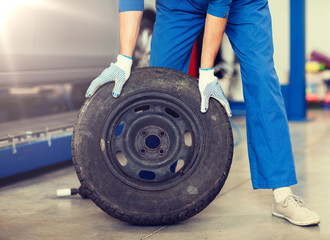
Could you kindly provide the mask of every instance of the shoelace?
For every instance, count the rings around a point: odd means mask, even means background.
[[[293,204],[297,207],[303,207],[301,208],[305,207],[308,208],[308,207],[304,201],[299,197],[293,194],[291,195],[290,195],[284,200],[283,205],[285,207],[287,207],[289,202],[289,201],[293,202]]]

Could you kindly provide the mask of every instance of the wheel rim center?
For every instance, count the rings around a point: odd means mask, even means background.
[[[154,135],[150,135],[146,138],[145,143],[146,147],[152,150],[157,149],[160,145],[160,138],[158,136]]]

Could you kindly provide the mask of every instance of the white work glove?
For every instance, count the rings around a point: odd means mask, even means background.
[[[204,113],[207,111],[210,97],[212,97],[219,101],[221,105],[225,108],[228,117],[232,116],[231,110],[229,104],[219,83],[218,84],[218,79],[214,74],[214,68],[206,69],[199,68],[199,89],[201,96],[201,112]]]
[[[114,81],[115,85],[112,93],[113,97],[117,98],[120,94],[123,86],[130,76],[133,59],[127,56],[119,54],[117,58],[117,62],[115,64],[111,63],[110,67],[106,68],[97,78],[93,80],[86,92],[85,97],[87,98],[92,96],[98,89],[100,87],[106,83]]]

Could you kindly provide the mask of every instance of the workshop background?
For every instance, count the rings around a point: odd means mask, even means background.
[[[118,3],[113,0],[0,0],[0,240],[19,239],[230,239],[330,239],[330,212],[329,205],[330,163],[330,0],[269,0],[272,15],[275,65],[280,81],[288,115],[298,182],[292,189],[307,202],[321,217],[321,225],[309,227],[298,227],[271,215],[272,190],[252,190],[247,152],[245,112],[239,66],[228,40],[224,38],[215,67],[221,85],[231,105],[233,116],[231,120],[235,144],[233,162],[228,178],[221,192],[207,208],[192,218],[174,225],[158,226],[136,226],[121,222],[107,215],[90,200],[81,198],[79,194],[65,197],[57,197],[57,189],[78,188],[80,184],[72,164],[71,143],[72,130],[80,108],[85,99],[84,94],[91,81],[116,58],[119,50]],[[134,58],[134,68],[147,66],[150,53],[150,43],[155,15],[154,1],[145,1],[144,25],[141,29]],[[189,73],[194,77],[198,66],[198,54],[200,43],[196,42]]]

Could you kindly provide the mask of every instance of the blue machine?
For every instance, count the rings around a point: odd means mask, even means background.
[[[0,124],[0,179],[21,173],[58,163],[72,159],[71,152],[71,140],[73,125],[78,112],[74,110],[74,112],[63,113],[41,117],[5,123]]]

